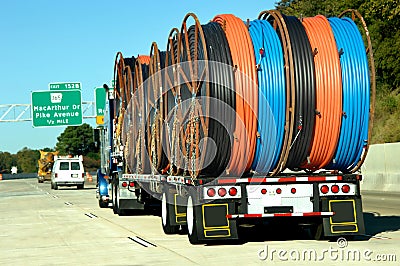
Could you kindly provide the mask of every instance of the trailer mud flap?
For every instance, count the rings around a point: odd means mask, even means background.
[[[362,209],[361,198],[354,198],[352,199],[333,199],[323,200],[323,209],[335,213],[334,215],[328,218],[323,219],[324,230],[325,236],[353,235],[360,235],[365,234],[365,230]]]
[[[183,197],[178,195],[179,194],[174,194],[174,206],[173,204],[174,210],[173,209],[174,216],[172,220],[171,218],[171,221],[175,221],[176,225],[185,225],[186,223],[186,198]]]
[[[216,203],[211,204],[205,204],[201,205],[202,229],[204,238],[209,239],[216,238],[221,239],[225,238],[230,239],[238,239],[237,231],[236,220],[230,220],[227,218],[227,214],[232,213],[235,206],[231,203],[222,203],[220,204]]]

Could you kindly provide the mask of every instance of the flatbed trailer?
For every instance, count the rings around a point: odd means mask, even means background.
[[[257,220],[267,220],[272,218],[276,221],[289,220],[293,227],[306,225],[314,238],[319,239],[326,237],[353,236],[365,234],[360,187],[361,175],[353,174],[338,175],[325,173],[315,174],[283,174],[273,177],[252,176],[237,178],[230,177],[213,179],[207,178],[194,178],[182,176],[152,175],[122,175],[133,179],[142,187],[161,199],[162,205],[162,226],[165,233],[170,234],[179,232],[180,228],[187,227],[189,241],[193,244],[202,243],[217,240],[230,240],[239,239],[238,228],[240,224],[250,224]]]

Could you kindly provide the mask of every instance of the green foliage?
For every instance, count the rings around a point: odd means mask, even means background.
[[[86,156],[86,157],[96,160],[100,160],[100,154],[97,152],[89,152]]]
[[[90,125],[86,123],[80,126],[71,126],[67,127],[63,133],[57,138],[56,150],[60,152],[60,155],[65,155],[69,154],[76,155],[83,155],[84,159],[83,163],[86,171],[95,171],[100,165],[100,155],[98,150],[95,146],[93,135],[93,129]]]
[[[399,30],[400,26],[400,8],[398,0],[374,0],[372,1],[367,1],[360,7],[360,11],[364,14],[370,32],[374,50],[374,55],[377,68],[377,79],[384,87],[388,87],[392,91],[397,89],[400,85],[400,58],[398,54],[400,50],[400,34]],[[382,87],[378,87],[380,90]]]
[[[65,155],[69,154],[76,155],[85,155],[91,152],[96,152],[95,145],[93,139],[93,129],[90,125],[86,123],[80,126],[68,126],[64,131],[57,139],[58,141],[56,145],[56,150],[60,152],[60,155]]]
[[[397,55],[400,50],[400,6],[398,0],[354,0],[327,0],[323,1],[313,0],[283,0],[277,3],[277,9],[286,14],[300,17],[313,16],[320,14],[327,16],[337,16],[343,11],[349,9],[358,9],[363,16],[367,24],[371,36],[373,47],[376,66],[377,78],[383,84],[389,85],[391,90],[394,90],[400,86],[400,57]]]
[[[391,92],[386,89],[382,91],[377,94],[374,124],[372,134],[372,143],[381,143],[396,142],[400,142],[400,125],[399,121],[400,115],[400,95],[397,91]]]
[[[17,152],[17,154],[11,154],[8,152],[0,152],[0,173],[10,173],[11,167],[16,165],[18,168],[18,172],[29,173],[33,173],[37,172],[37,162],[40,156],[39,151],[30,149],[25,146],[23,149]]]
[[[354,9],[359,8],[361,4],[366,1],[358,0],[341,0],[331,1],[327,0],[323,1],[319,0],[281,0],[276,5],[278,10],[279,10],[285,14],[288,15],[300,17],[308,17],[315,16],[319,14],[326,16],[337,16],[343,11],[347,9]]]
[[[93,172],[97,170],[100,166],[100,159],[96,159],[86,156],[84,156],[83,161],[84,166],[85,170],[85,171],[89,172]]]
[[[11,154],[8,152],[0,152],[0,173],[10,173],[12,165],[13,166],[17,166],[17,159],[16,155]]]
[[[276,3],[276,8],[286,15],[293,15],[299,17],[305,17],[314,16],[320,14],[327,16],[337,16],[346,9],[357,9],[363,16],[368,28],[371,38],[374,56],[376,70],[377,90],[377,97],[376,101],[374,127],[372,133],[372,143],[396,142],[400,140],[400,128],[398,121],[400,117],[400,98],[399,94],[400,84],[400,8],[399,0],[326,0],[322,1],[314,0],[283,0]],[[360,24],[356,21],[363,35],[364,34]]]
[[[18,151],[16,155],[17,159],[17,164],[19,171],[26,173],[32,173],[37,172],[37,165],[38,160],[40,157],[40,152],[37,150],[32,150],[26,147],[19,151]]]

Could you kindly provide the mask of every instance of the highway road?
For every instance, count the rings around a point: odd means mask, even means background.
[[[344,264],[359,265],[363,264],[400,265],[400,194],[377,193],[365,192],[363,200],[367,235],[349,242],[322,241],[308,240],[301,236],[283,236],[284,228],[271,230],[264,228],[262,232],[252,228],[244,228],[244,241],[239,243],[221,243],[214,245],[190,245],[186,235],[163,235],[159,215],[142,213],[126,216],[115,216],[111,209],[99,209],[95,194],[95,183],[87,183],[84,191],[73,188],[62,188],[56,191],[50,189],[50,183],[38,184],[36,179],[32,179],[0,180],[0,265],[265,265],[273,263],[280,265],[333,265]]]

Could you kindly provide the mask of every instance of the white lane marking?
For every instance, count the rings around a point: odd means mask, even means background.
[[[94,219],[92,218],[96,218],[98,217],[94,214],[90,213],[85,213],[86,217],[87,215],[88,217]]]
[[[145,240],[139,237],[135,236],[133,237],[129,237],[127,238],[145,247],[151,247],[149,246],[157,247],[156,245]]]

